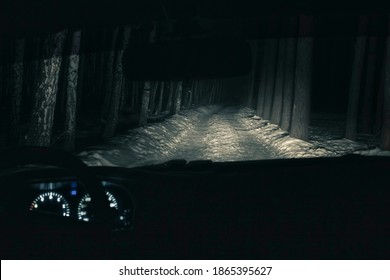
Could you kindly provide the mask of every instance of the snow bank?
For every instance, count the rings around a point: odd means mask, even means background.
[[[273,150],[277,153],[277,157],[284,158],[320,157],[329,156],[335,156],[336,154],[328,150],[305,141],[290,137],[288,133],[280,128],[279,126],[271,123],[267,120],[261,118],[255,114],[254,110],[247,108],[241,108],[239,113],[240,119],[244,126],[248,128],[252,135],[262,141],[269,149]]]
[[[341,137],[345,131],[339,132],[340,128],[334,129],[328,129],[323,126],[319,129],[318,127],[312,127],[309,129],[310,133],[310,141],[305,141],[290,137],[288,132],[284,131],[278,126],[255,115],[255,110],[248,108],[240,108],[241,120],[253,134],[257,138],[261,139],[268,148],[276,151],[279,157],[289,158],[312,157],[316,157],[339,156],[354,153],[354,154],[390,156],[390,151],[383,151],[378,148],[373,148],[367,143],[357,142]]]

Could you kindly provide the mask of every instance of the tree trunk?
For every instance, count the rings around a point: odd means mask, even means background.
[[[178,114],[180,110],[181,105],[182,93],[182,81],[179,81],[176,88],[175,98],[174,109],[174,114]]]
[[[183,81],[182,90],[182,103],[181,107],[187,108],[190,106],[188,105],[189,99],[189,93],[190,89],[189,85],[189,81],[188,80],[184,82]]]
[[[172,81],[170,81],[169,86],[169,92],[167,104],[166,109],[169,113],[173,113],[173,108],[172,104],[173,100],[174,86],[174,82]]]
[[[150,97],[149,106],[149,110],[150,114],[154,114],[155,108],[155,102],[158,86],[158,82],[156,81],[154,82],[152,82],[152,88]]]
[[[274,38],[271,38],[269,44],[270,44],[269,48],[269,52],[267,64],[268,64],[267,69],[265,92],[264,104],[263,117],[266,119],[270,119],[271,115],[272,106],[274,93],[275,79],[275,73],[277,61],[278,45],[278,39]]]
[[[146,81],[145,83],[144,81],[144,86],[142,96],[142,100],[140,114],[139,122],[139,126],[144,126],[147,124],[148,112],[148,107],[150,98],[151,90],[151,86],[152,86],[150,81]]]
[[[187,108],[191,108],[192,104],[193,94],[193,81],[192,84],[190,88],[188,88],[188,97]]]
[[[9,145],[18,145],[20,138],[20,124],[21,104],[23,85],[23,62],[25,45],[25,41],[22,39],[15,41],[15,60],[12,66],[12,84],[11,105],[10,132]]]
[[[102,114],[102,121],[104,125],[103,136],[104,138],[106,134],[107,133],[106,128],[107,126],[108,116],[110,109],[110,105],[113,94],[114,86],[113,88],[114,80],[114,73],[115,51],[115,47],[117,40],[119,29],[120,28],[116,27],[113,32],[111,43],[110,51],[108,54],[107,62],[106,66],[104,79],[106,83],[105,86],[105,91]]]
[[[382,129],[381,134],[380,145],[381,149],[386,150],[390,150],[390,19],[388,22],[388,32],[386,44],[385,49],[385,69],[384,92],[383,115]]]
[[[313,39],[311,36],[313,21],[312,16],[307,16],[301,15],[299,22],[299,36],[297,44],[297,56],[295,77],[294,98],[292,119],[290,136],[304,140],[308,140],[308,130],[310,119],[310,102],[311,88],[312,66],[312,61]]]
[[[363,99],[362,118],[362,132],[367,133],[371,133],[372,125],[372,111],[374,95],[375,78],[378,42],[378,37],[370,37],[368,46],[367,65],[366,80]]]
[[[77,107],[76,114],[80,113],[81,111],[82,98],[84,90],[85,70],[86,57],[85,53],[86,45],[86,40],[82,40],[80,41],[79,62],[78,70],[77,87],[76,91],[77,93],[77,98],[76,103]],[[84,39],[85,38],[87,34],[85,29],[82,29],[81,33]]]
[[[283,94],[284,72],[285,63],[286,43],[286,38],[280,38],[279,43],[277,65],[275,84],[274,99],[272,106],[271,121],[275,124],[280,125],[281,120],[281,116],[283,108],[282,109],[283,103]]]
[[[69,62],[67,50],[71,49],[72,39],[71,33],[66,39],[64,46],[64,56],[62,60],[59,74],[58,87],[56,100],[56,107],[54,119],[61,119],[61,120],[65,119],[66,109],[66,99],[68,82],[68,78]],[[53,130],[58,133],[59,129],[63,132],[64,126],[65,123],[61,121],[59,124],[55,122]],[[57,136],[59,140],[63,138],[63,134],[60,136],[58,135],[53,135],[54,139]]]
[[[296,57],[297,39],[293,34],[296,32],[297,18],[292,16],[289,20],[290,35],[291,34],[293,35],[286,39],[286,54],[284,70],[283,91],[283,102],[282,109],[283,107],[281,123],[281,128],[286,131],[290,131],[291,127],[292,112],[294,96],[295,78]]]
[[[145,81],[143,87],[143,91],[142,93],[140,114],[139,125],[142,126],[146,125],[147,123],[148,116],[149,112],[148,112],[151,95],[152,85],[153,85],[151,81]],[[157,24],[152,22],[151,29],[148,29],[146,33],[140,35],[145,35],[147,40],[143,39],[146,41],[150,43],[154,42],[156,37],[156,34]]]
[[[352,67],[352,71],[350,85],[348,104],[346,126],[346,135],[345,137],[352,140],[356,140],[356,134],[358,114],[359,99],[361,82],[363,67],[364,57],[367,38],[361,35],[366,33],[368,22],[368,18],[365,16],[361,16],[359,19],[359,35],[356,41],[354,59]]]
[[[159,96],[157,109],[156,111],[156,115],[160,115],[161,114],[163,98],[164,98],[164,88],[165,84],[163,80],[160,84],[160,92]]]
[[[211,80],[210,83],[210,89],[208,93],[208,104],[212,104],[214,100],[214,92],[215,80]]]
[[[211,89],[211,82],[212,81],[208,80],[204,82],[205,87],[203,93],[203,104],[206,104],[207,105],[209,101]]]
[[[130,35],[130,26],[126,26],[123,31],[123,33],[121,49],[117,51],[116,66],[115,64],[112,95],[107,118],[103,134],[103,138],[108,138],[114,136],[117,125],[119,114],[119,110],[121,98],[122,89],[123,73],[123,69],[122,60],[124,52],[127,47]]]
[[[61,57],[66,36],[66,32],[65,31],[52,35],[48,36],[45,41],[44,46],[45,58],[42,62],[42,72],[38,80],[38,87],[33,104],[30,126],[26,143],[33,146],[49,146],[51,140],[54,114],[58,84],[59,72],[61,64]]]
[[[77,95],[77,99],[76,103],[77,107],[77,113],[81,111],[82,97],[84,91],[84,87],[85,67],[85,54],[80,54],[79,57],[79,65],[78,72],[77,89],[76,88]]]
[[[65,130],[64,145],[64,149],[68,151],[73,151],[75,147],[76,120],[77,98],[77,87],[79,64],[79,53],[81,38],[81,31],[77,31],[73,33],[72,38],[71,53],[69,57],[68,69],[67,78],[66,103],[65,120]]]
[[[267,62],[269,58],[270,48],[270,47],[272,43],[271,39],[266,39],[265,42],[263,53],[262,65],[261,69],[258,93],[256,110],[257,114],[262,117],[263,115],[264,109],[264,105],[266,86],[268,66]]]

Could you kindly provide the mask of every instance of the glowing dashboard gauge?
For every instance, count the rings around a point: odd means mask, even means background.
[[[91,220],[91,211],[90,207],[91,203],[91,197],[87,194],[83,196],[83,197],[80,201],[78,207],[78,219],[83,221],[87,221],[87,222]],[[106,194],[109,202],[109,206],[114,209],[118,210],[118,204],[116,199],[113,194],[107,191],[106,190]]]
[[[57,214],[68,217],[70,216],[70,208],[68,203],[64,197],[60,194],[55,192],[48,192],[41,194],[33,200],[33,201],[30,206],[30,211],[36,211],[48,213]]]

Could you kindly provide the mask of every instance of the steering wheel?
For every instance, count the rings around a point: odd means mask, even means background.
[[[69,153],[59,150],[43,147],[20,147],[0,151],[0,172],[31,164],[54,166],[65,170],[73,176],[84,186],[85,190],[91,197],[91,213],[94,217],[94,222],[84,222],[64,217],[38,213],[33,211],[21,211],[5,212],[1,219],[2,235],[0,242],[0,251],[5,257],[18,258],[85,258],[100,257],[105,249],[104,243],[109,239],[111,220],[111,212],[108,201],[101,182],[89,168],[79,159]],[[15,187],[10,192],[16,202],[19,196],[28,193],[26,185],[19,183],[12,184],[7,187]],[[24,203],[16,204],[21,207]]]

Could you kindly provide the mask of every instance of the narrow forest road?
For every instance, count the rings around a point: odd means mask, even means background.
[[[123,134],[112,138],[103,145],[91,147],[85,150],[78,155],[87,165],[98,166],[112,166],[131,167],[158,164],[175,159],[183,159],[187,161],[202,160],[210,160],[216,162],[257,160],[283,158],[301,158],[338,156],[352,153],[366,149],[364,144],[345,139],[332,138],[330,131],[314,133],[319,129],[313,128],[310,141],[303,141],[292,137],[278,126],[256,115],[254,110],[246,107],[234,106],[226,107],[219,105],[208,105],[189,109],[185,109],[159,123],[155,123],[129,130]]]
[[[189,161],[196,160],[230,161],[254,160],[259,159],[270,159],[276,155],[270,151],[257,139],[256,139],[240,121],[243,117],[239,112],[239,108],[235,107],[227,107],[210,116],[206,115],[199,118],[193,129],[177,150],[175,157]]]
[[[239,107],[205,106],[192,109],[184,110],[178,114],[160,123],[156,123],[130,130],[124,135],[116,136],[104,145],[87,149],[79,155],[84,162],[89,165],[119,166],[130,167],[162,163],[174,159],[183,159],[187,161],[202,160],[210,160],[218,162],[225,161],[240,161],[276,158],[278,153],[269,150],[259,138],[254,136],[253,132],[243,120],[249,116]]]

